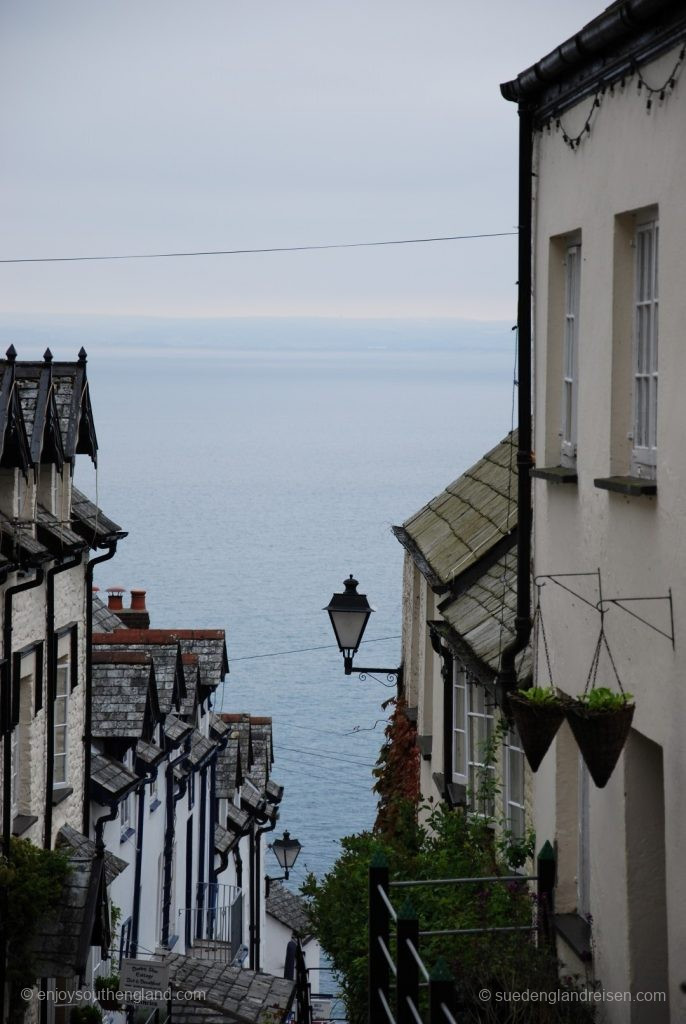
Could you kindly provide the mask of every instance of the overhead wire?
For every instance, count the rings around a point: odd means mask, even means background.
[[[304,653],[327,649],[338,649],[338,644],[327,644],[297,649],[266,653],[248,656],[233,657],[229,660],[231,664],[241,661],[283,656],[299,653]],[[360,641],[364,644],[381,642],[400,639],[400,635],[369,639]]]
[[[203,257],[294,252],[371,247],[410,245],[453,241],[507,237],[517,235],[517,231],[468,234],[357,242],[247,248],[224,250],[207,250],[74,256],[7,258],[0,258],[0,264],[51,263],[110,261]]]

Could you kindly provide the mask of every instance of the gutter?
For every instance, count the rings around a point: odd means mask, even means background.
[[[505,99],[519,103],[536,101],[546,89],[570,77],[584,66],[616,48],[622,43],[673,10],[677,12],[684,9],[681,0],[625,0],[611,6],[538,62],[519,74],[517,78],[501,85],[501,93]]]
[[[85,704],[84,733],[83,739],[84,747],[84,778],[89,779],[91,770],[92,718],[92,647],[93,625],[93,574],[96,566],[112,558],[116,552],[117,544],[120,537],[118,536],[109,543],[106,553],[97,557],[89,559],[86,570],[86,684]],[[83,808],[83,834],[88,836],[90,829],[90,801],[87,787],[84,787]]]
[[[257,829],[255,834],[254,853],[255,858],[254,863],[253,879],[255,892],[256,915],[253,932],[254,951],[253,968],[256,972],[260,970],[260,950],[261,938],[260,915],[260,899],[262,891],[262,884],[260,858],[261,850],[261,837],[265,834],[274,830],[278,819],[278,813],[275,808],[273,819],[270,824]]]
[[[82,564],[84,551],[80,551],[75,557],[48,570],[47,577],[47,619],[46,642],[47,646],[46,723],[46,778],[44,828],[44,849],[50,849],[52,845],[52,822],[54,767],[54,706],[56,686],[56,672],[57,656],[55,626],[55,609],[54,578],[58,575]],[[87,790],[89,777],[84,777],[84,786]]]
[[[531,500],[532,488],[530,470],[533,465],[532,444],[532,362],[531,357],[532,335],[532,173],[533,127],[531,108],[520,103],[519,110],[518,288],[517,341],[518,354],[518,440],[517,463],[518,483],[517,494],[518,516],[517,541],[517,595],[515,625],[515,639],[502,653],[498,682],[506,694],[517,686],[515,659],[528,643],[531,630],[531,578],[530,574],[532,513]]]

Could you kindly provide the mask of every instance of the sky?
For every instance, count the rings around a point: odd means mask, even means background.
[[[447,0],[135,0],[3,0],[0,16],[0,259],[270,247],[513,231],[516,226],[517,166],[517,113],[500,95],[499,86],[555,47],[603,9],[600,0],[491,0],[489,4]],[[456,318],[467,321],[511,321],[515,311],[516,249],[514,237],[392,247],[139,261],[0,265],[0,314],[15,324],[53,316],[203,317]]]

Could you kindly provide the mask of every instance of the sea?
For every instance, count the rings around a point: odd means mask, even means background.
[[[145,588],[153,627],[225,628],[231,671],[215,696],[215,709],[272,716],[275,756],[272,776],[286,787],[276,834],[285,829],[303,845],[291,879],[296,888],[310,871],[322,879],[339,854],[341,837],[372,827],[376,813],[372,773],[383,738],[393,686],[382,672],[374,677],[346,676],[324,607],[351,572],[375,609],[357,663],[394,669],[400,660],[403,549],[390,531],[434,497],[511,429],[513,406],[514,335],[509,324],[454,321],[356,321],[296,319],[163,321],[152,318],[4,318],[0,323],[0,340],[13,341],[21,358],[39,358],[48,343],[56,359],[73,357],[84,343],[99,447],[97,471],[81,456],[75,480],[127,533],[114,559],[96,572],[97,585]],[[280,874],[271,852],[264,870]]]

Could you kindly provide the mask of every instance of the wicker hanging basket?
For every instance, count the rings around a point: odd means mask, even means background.
[[[565,717],[565,707],[561,702],[535,703],[531,701],[520,691],[508,695],[510,710],[518,731],[524,753],[533,772],[537,771],[555,736]]]
[[[612,710],[591,710],[581,702],[570,702],[567,712],[567,718],[591,777],[598,788],[604,788],[612,774],[626,742],[633,719],[635,708],[635,704],[626,704],[620,708]]]
[[[602,788],[606,785],[618,761],[629,734],[635,710],[630,694],[625,694],[604,630],[603,617],[601,612],[601,627],[584,692],[584,696],[596,690],[596,680],[602,647],[605,647],[623,702],[612,708],[593,708],[583,699],[570,701],[567,707],[566,716],[589,772],[597,787]]]

